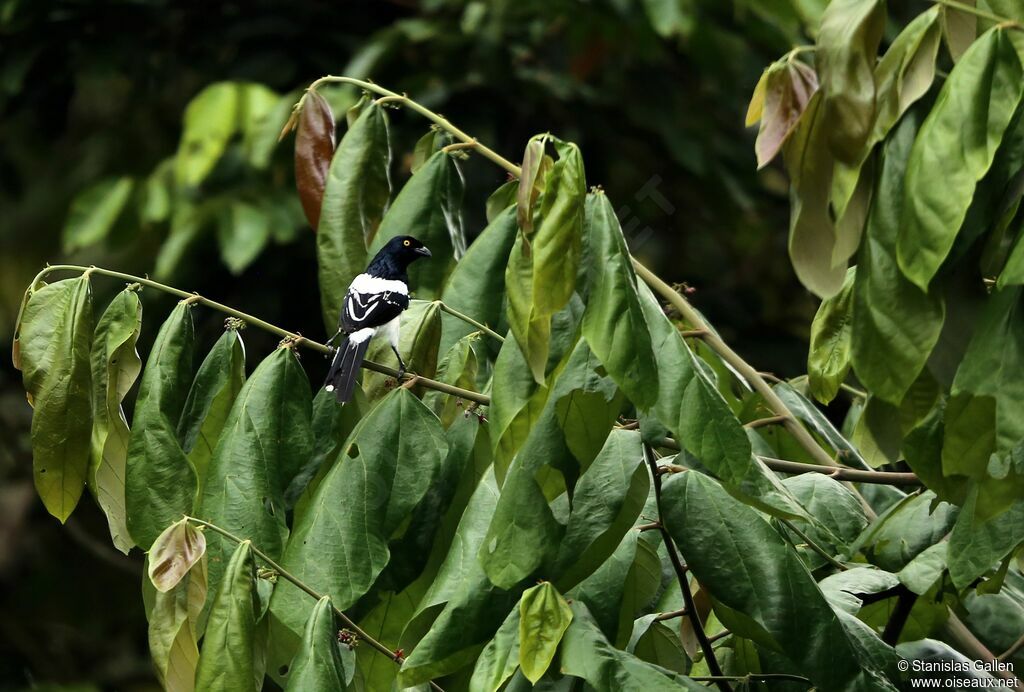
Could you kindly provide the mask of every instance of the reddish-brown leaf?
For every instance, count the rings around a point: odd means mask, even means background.
[[[760,130],[755,145],[758,167],[763,167],[775,157],[793,130],[804,111],[811,97],[818,89],[817,75],[810,67],[796,60],[787,60],[784,64],[777,63],[770,68],[766,78],[764,104]]]
[[[314,231],[317,230],[328,171],[335,149],[335,122],[330,107],[324,98],[315,91],[310,91],[299,115],[295,146],[295,175],[298,192],[305,215]]]

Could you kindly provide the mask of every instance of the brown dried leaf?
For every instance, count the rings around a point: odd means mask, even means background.
[[[299,115],[295,147],[295,171],[296,185],[305,215],[315,232],[318,226],[328,170],[335,151],[335,122],[329,104],[317,91],[310,91]]]

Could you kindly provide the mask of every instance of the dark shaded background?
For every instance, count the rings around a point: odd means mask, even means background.
[[[456,0],[228,2],[0,0],[0,337],[8,343],[23,289],[46,261],[94,264],[138,274],[151,271],[167,225],[123,225],[102,245],[66,257],[61,250],[61,231],[73,195],[107,175],[145,176],[177,149],[184,106],[203,86],[218,80],[254,80],[284,95],[327,73],[367,77],[430,106],[514,161],[531,135],[547,130],[581,145],[590,184],[601,184],[615,203],[634,252],[664,277],[696,288],[693,299],[737,349],[759,367],[792,377],[803,372],[808,326],[816,303],[795,281],[786,253],[788,210],[785,179],[777,167],[755,172],[752,131],[742,127],[748,97],[763,67],[794,45],[804,42],[827,0],[502,0],[487,3]],[[5,356],[0,374],[0,690],[46,683],[90,683],[109,689],[147,689],[155,684],[150,673],[140,592],[141,556],[125,557],[109,547],[104,520],[87,497],[64,528],[48,516],[33,494],[28,436],[30,414],[19,379]],[[263,252],[242,274],[231,275],[219,258],[213,232],[201,238],[176,271],[172,282],[312,336],[321,334],[312,232],[302,230]],[[475,157],[466,163],[466,222],[472,236],[483,226],[483,200],[506,176],[489,162]],[[408,176],[409,151],[427,127],[414,113],[393,113],[396,182]],[[290,138],[277,149],[275,166],[259,182],[291,196]],[[142,349],[144,355],[171,301],[147,292]],[[228,169],[213,177],[221,195],[243,194],[249,179]],[[250,329],[245,336],[252,363],[273,347],[274,339]],[[219,327],[220,317],[198,315],[208,344]],[[97,279],[97,306],[121,286]],[[324,366],[308,355],[311,379],[319,377]]]

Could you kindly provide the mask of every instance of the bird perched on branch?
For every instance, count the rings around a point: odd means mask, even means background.
[[[344,340],[334,352],[331,366],[325,382],[326,391],[334,393],[338,402],[343,404],[351,399],[357,374],[371,339],[378,334],[386,335],[399,363],[399,380],[405,372],[405,364],[398,349],[400,315],[409,305],[408,266],[418,259],[431,256],[431,251],[418,240],[410,236],[400,236],[392,239],[375,255],[364,272],[353,279],[345,296],[339,320],[339,329],[330,341],[344,334]]]

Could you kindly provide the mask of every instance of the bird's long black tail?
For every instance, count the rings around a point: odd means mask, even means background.
[[[325,387],[329,392],[333,392],[338,402],[344,404],[350,400],[356,383],[356,378],[369,343],[369,338],[357,343],[346,337],[335,353],[332,363],[325,382]]]

